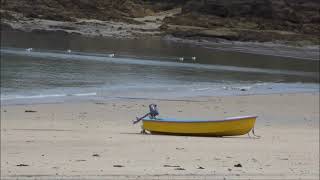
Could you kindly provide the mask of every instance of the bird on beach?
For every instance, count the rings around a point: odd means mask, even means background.
[[[26,51],[31,52],[33,49],[34,48],[27,48]]]
[[[69,49],[66,51],[69,53],[73,52]]]
[[[196,57],[194,55],[191,59],[194,61],[196,61]]]
[[[113,58],[115,55],[114,53],[110,54],[109,53],[109,57]]]
[[[183,57],[179,57],[178,59],[181,63],[182,61],[183,63],[184,59]]]

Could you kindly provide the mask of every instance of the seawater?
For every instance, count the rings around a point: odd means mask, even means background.
[[[194,96],[239,95],[292,92],[318,92],[319,88],[319,61],[284,57],[277,57],[215,50],[183,44],[158,41],[136,41],[136,46],[132,45],[133,40],[100,39],[78,36],[68,36],[56,34],[40,34],[16,32],[2,33],[1,52],[1,103],[17,103],[62,101],[66,100],[83,99],[141,98],[186,98]],[[192,61],[191,56],[196,56],[198,60]],[[179,61],[179,57],[184,57],[184,62]],[[109,56],[114,53],[114,57]]]

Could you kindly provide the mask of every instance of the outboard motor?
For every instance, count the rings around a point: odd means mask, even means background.
[[[149,111],[149,116],[151,119],[155,119],[158,114],[159,116],[158,108],[157,110],[157,105],[155,104],[151,104],[149,105],[149,109],[150,113]]]
[[[137,116],[136,120],[133,121],[133,124],[135,124],[142,120],[144,118],[148,116],[149,116],[150,119],[155,119],[157,115],[158,117],[159,113],[159,112],[156,104],[150,104],[149,107],[149,113],[148,113],[143,116],[139,118]]]

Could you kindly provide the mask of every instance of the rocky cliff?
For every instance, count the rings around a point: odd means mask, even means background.
[[[173,8],[184,1],[180,0],[176,0],[172,1],[166,0],[162,1],[158,0],[145,0],[147,1],[139,0],[1,0],[1,5],[2,9],[21,13],[26,17],[47,19],[56,20],[61,20],[70,21],[74,18],[82,18],[104,20],[124,20],[137,17],[141,17],[152,14],[154,11],[158,11],[165,10]]]
[[[60,21],[76,21],[80,19],[95,19],[105,21],[110,21],[125,22],[131,24],[138,24],[142,21],[136,21],[136,19],[171,9],[182,7],[181,13],[161,19],[162,26],[158,28],[165,34],[171,34],[175,36],[187,38],[208,38],[247,41],[299,41],[303,41],[314,44],[318,44],[318,36],[320,36],[320,2],[316,0],[170,0],[65,0],[1,0],[1,15],[3,19],[9,20],[16,17],[11,16],[12,12],[20,13],[23,17],[55,20]]]
[[[144,8],[137,0],[118,0],[120,1],[114,0],[1,0],[1,5],[3,9],[16,12],[22,13],[25,17],[46,19],[64,21],[71,21],[75,18],[100,19],[98,20],[118,20],[123,21],[129,18],[134,17],[144,16],[149,13],[149,10]]]
[[[295,40],[303,40],[310,41],[314,43],[318,43],[317,38],[320,34],[320,1],[314,0],[226,0],[193,0],[187,2],[182,9],[182,13],[176,16],[165,19],[166,25],[163,29],[179,36],[202,36],[244,41],[267,41],[282,40],[286,41]]]

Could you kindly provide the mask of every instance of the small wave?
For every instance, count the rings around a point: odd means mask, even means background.
[[[73,94],[73,96],[94,96],[98,94],[95,92],[91,93],[85,93]]]
[[[36,99],[40,98],[55,97],[63,97],[68,95],[65,94],[52,94],[48,95],[35,95],[27,96],[21,95],[11,96],[7,96],[1,97],[1,100],[5,100],[20,99]]]
[[[5,96],[1,96],[1,102],[2,100],[6,100],[23,99],[33,99],[50,98],[60,97],[75,96],[94,96],[98,94],[95,92],[91,92],[93,93],[84,93],[68,94],[48,94],[42,95],[44,94],[36,95],[32,95],[28,96],[24,95],[17,95]]]
[[[192,89],[192,91],[204,91],[212,89],[210,88],[195,88],[197,89]]]

